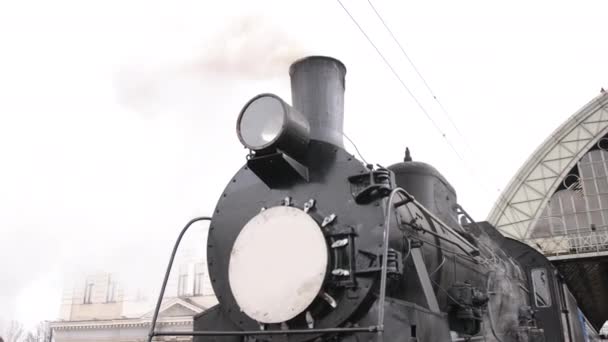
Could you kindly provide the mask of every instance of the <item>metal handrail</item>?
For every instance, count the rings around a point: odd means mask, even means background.
[[[148,336],[148,342],[151,342],[154,336],[160,336],[156,331],[156,325],[158,316],[168,281],[170,273],[178,248],[183,236],[193,223],[200,221],[211,221],[211,217],[198,217],[189,221],[184,227],[180,233],[175,243],[165,274],[163,282],[154,312],[150,330]]]
[[[195,218],[188,222],[179,235],[174,246],[167,268],[157,303],[155,309],[150,330],[148,336],[148,342],[152,342],[153,337],[160,336],[248,336],[271,335],[297,335],[327,333],[350,333],[360,332],[377,333],[377,340],[381,341],[384,328],[384,303],[386,296],[388,247],[390,228],[390,215],[395,194],[399,192],[408,197],[412,197],[403,188],[395,188],[391,192],[387,201],[385,219],[383,230],[383,243],[381,271],[378,319],[377,324],[365,327],[323,328],[302,329],[292,330],[262,330],[240,331],[194,331],[190,332],[176,331],[156,331],[156,325],[160,308],[176,253],[183,236],[193,223],[205,220],[210,222],[211,217],[201,217]]]
[[[544,254],[558,255],[588,253],[591,251],[608,251],[608,231],[593,231],[591,232],[579,232],[571,234],[541,238],[528,239],[524,241],[534,246],[537,244]]]

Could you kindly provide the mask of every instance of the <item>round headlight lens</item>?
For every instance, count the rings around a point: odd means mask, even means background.
[[[280,206],[267,209],[254,216],[243,228],[236,239],[230,254],[229,267],[229,279],[231,291],[241,311],[253,319],[261,323],[276,323],[288,321],[304,311],[316,298],[323,285],[329,260],[325,237],[317,223],[305,211],[292,207]]]
[[[276,140],[280,135],[284,124],[285,116],[285,109],[281,100],[277,97],[268,95],[259,97],[250,102],[242,111],[238,129],[241,139],[246,146],[252,149],[260,149],[266,147]]]

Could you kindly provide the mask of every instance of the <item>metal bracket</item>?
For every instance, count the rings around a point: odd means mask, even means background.
[[[387,169],[381,168],[376,170],[370,169],[369,173],[365,173],[348,177],[348,180],[351,184],[351,192],[357,204],[367,204],[384,197],[388,196],[392,190],[393,178],[392,172]]]
[[[349,226],[343,227],[338,227],[334,226],[332,229],[324,231],[331,247],[330,250],[332,254],[333,265],[332,277],[329,279],[333,286],[352,288],[356,286],[355,271],[356,267],[355,250],[355,240],[356,234],[354,228]]]
[[[350,226],[335,225],[333,226],[329,226],[323,231],[325,236],[338,238],[341,237],[353,237],[357,236],[357,233],[356,233],[354,228]]]
[[[428,271],[424,262],[421,250],[420,249],[421,245],[416,243],[412,243],[411,254],[412,259],[424,294],[428,308],[433,312],[439,313],[440,311],[437,299],[435,294],[430,280]]]
[[[314,209],[316,201],[314,201],[316,200],[311,198],[305,203],[303,209],[305,213],[307,213],[311,210]]]
[[[296,181],[309,181],[309,171],[307,167],[285,153],[281,152],[274,153],[251,157],[247,160],[247,165],[252,172],[263,182],[272,189],[279,188],[287,184],[291,184]]]
[[[324,217],[324,218],[321,224],[321,227],[324,228],[328,226],[330,224],[335,220],[337,216],[333,213],[328,216]]]

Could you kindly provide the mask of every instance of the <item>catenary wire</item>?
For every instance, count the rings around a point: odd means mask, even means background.
[[[473,149],[464,135],[460,130],[450,115],[428,83],[407,53],[402,45],[388,25],[380,13],[370,0],[366,0],[371,8],[400,50],[415,72],[419,77],[430,94],[437,103],[441,110],[448,120],[454,129],[462,139],[466,148],[473,153]],[[498,196],[501,203],[508,202],[504,198],[502,191],[499,190]],[[480,184],[488,194],[493,195],[492,189],[487,188],[484,184]],[[510,224],[515,226],[508,216],[504,216]],[[480,177],[472,170],[470,170],[476,178]]]
[[[468,171],[476,178],[480,178],[475,171],[471,168],[448,138],[438,125],[421,103],[412,92],[387,59],[362,27],[340,0],[336,0],[355,25],[374,49],[397,79],[401,85],[412,98],[427,118],[444,139],[448,145],[460,160]],[[488,189],[485,185],[481,183],[477,183],[492,196],[494,195],[492,191]],[[507,215],[503,215],[511,225],[515,227],[515,225]],[[506,202],[503,195],[499,192],[499,200],[502,202]]]
[[[397,79],[401,85],[414,101],[434,127],[446,141],[451,148],[458,157],[463,160],[461,155],[455,148],[447,136],[439,126],[436,121],[432,118],[426,109],[418,99],[407,86],[403,80],[387,59],[382,53],[365,31],[347,9],[340,0],[337,1],[353,22],[382,59],[386,65]]]
[[[472,150],[465,137],[461,132],[453,120],[451,116],[447,111],[428,83],[414,63],[407,53],[404,48],[386,22],[382,16],[370,0],[366,0],[372,9],[375,14],[381,22],[390,35],[392,39],[397,45],[404,56],[415,72],[419,77],[422,81],[424,85],[438,105],[441,109],[443,113],[447,118],[450,123],[455,130],[463,139],[468,148]]]

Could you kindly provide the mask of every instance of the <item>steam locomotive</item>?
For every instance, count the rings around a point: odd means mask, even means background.
[[[210,223],[207,246],[209,275],[219,304],[194,318],[194,342],[286,341],[290,342],[357,341],[547,341],[587,341],[592,334],[572,295],[549,260],[530,246],[503,236],[487,222],[475,222],[457,202],[456,191],[432,165],[413,160],[408,150],[403,162],[387,167],[365,165],[344,149],[342,128],[346,68],[339,60],[314,55],[295,62],[290,68],[293,107],[274,94],[257,95],[245,105],[237,119],[237,136],[249,152],[246,163],[230,180],[219,200]]]

